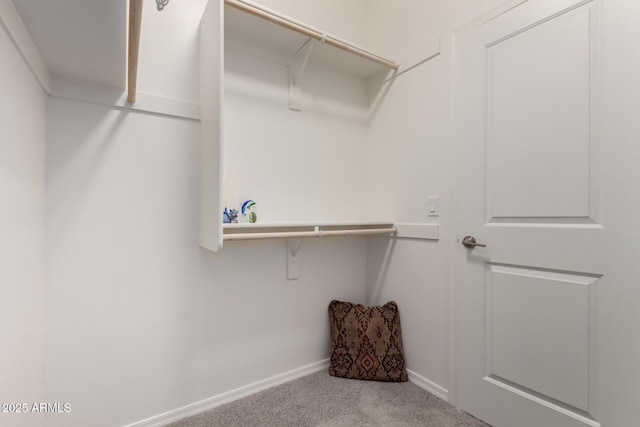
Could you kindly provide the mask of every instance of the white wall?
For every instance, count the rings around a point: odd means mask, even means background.
[[[302,1],[288,0],[255,0],[254,2],[317,28],[323,29],[329,34],[342,38],[356,45],[367,46],[368,41],[367,37],[368,25],[366,14],[369,0],[325,0],[318,2],[307,0]]]
[[[50,401],[70,401],[74,410],[68,415],[52,417],[51,425],[110,426],[141,420],[326,358],[328,354],[327,304],[335,297],[365,302],[365,240],[349,239],[305,242],[301,250],[301,280],[286,281],[286,241],[228,244],[219,256],[198,247],[198,122],[123,111],[51,97],[48,104],[47,207],[46,398]]]
[[[0,191],[0,402],[30,404],[43,400],[43,348],[44,238],[44,153],[45,131],[45,94],[16,49],[4,28],[0,25],[0,80],[3,84],[3,92],[0,100]],[[0,425],[29,426],[41,425],[41,418],[36,414],[12,414],[0,413]]]
[[[199,60],[199,22],[208,0],[189,0],[188,2],[172,1],[161,12],[157,10],[155,1],[144,1],[141,35],[140,40],[138,74],[138,92],[191,103],[199,104],[199,69],[197,65]]]
[[[276,51],[259,50],[260,57],[255,56],[255,48],[228,34],[225,41],[224,150],[225,204],[239,207],[244,200],[252,199],[257,202],[259,219],[266,222],[335,221],[351,221],[361,219],[367,215],[365,198],[366,180],[365,176],[368,96],[366,82],[335,72],[328,76],[311,67],[306,67],[302,84],[302,112],[289,111],[289,66],[294,60]],[[366,1],[325,2],[263,1],[262,5],[326,31],[362,42],[366,35]]]
[[[453,32],[508,1],[504,0],[464,1],[431,1],[404,0],[396,1],[370,0],[368,12],[368,45],[375,51],[400,61],[420,51],[422,46],[429,46],[437,39],[441,39],[441,54],[398,77],[391,85],[371,120],[368,144],[369,149],[368,196],[370,208],[391,210],[398,222],[436,222],[440,224],[440,238],[439,242],[400,240],[391,248],[382,239],[371,239],[368,248],[368,303],[377,304],[392,299],[399,303],[402,318],[407,364],[412,371],[446,390],[450,389],[450,313],[452,278],[452,248],[456,243],[454,218],[455,184],[453,109]],[[427,197],[431,195],[440,195],[440,217],[432,218],[427,217]]]
[[[309,72],[304,76],[302,112],[289,111],[289,68],[284,65],[231,49],[225,49],[224,156],[226,202],[238,209],[245,200],[252,199],[257,202],[259,219],[264,222],[301,221],[345,221],[361,219],[367,212],[365,208],[365,159],[367,127],[367,94],[365,85],[334,81]]]
[[[73,412],[49,416],[50,426],[115,426],[139,421],[328,358],[327,305],[334,298],[364,303],[366,296],[366,238],[341,238],[305,241],[300,251],[301,278],[294,281],[286,281],[286,241],[228,243],[221,254],[214,254],[198,247],[199,163],[199,124],[195,121],[117,109],[53,97],[47,102],[46,247],[46,401],[70,402]],[[180,93],[175,86],[183,84],[186,94],[191,90],[191,71],[195,60],[173,81],[172,94]],[[317,15],[328,21],[331,14],[324,3]],[[364,19],[354,7],[351,22]],[[360,139],[366,134],[361,123],[355,131]],[[308,14],[315,6],[306,5]],[[287,3],[294,9],[298,2]]]

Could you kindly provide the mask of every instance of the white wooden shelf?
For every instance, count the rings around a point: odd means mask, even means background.
[[[318,237],[345,235],[385,234],[391,236],[398,233],[393,221],[315,222],[240,224],[222,224],[222,213],[225,207],[222,199],[223,185],[224,133],[223,129],[225,105],[225,49],[237,50],[273,62],[279,62],[289,67],[289,109],[301,110],[303,76],[306,71],[325,75],[332,82],[334,76],[345,76],[348,82],[360,81],[367,83],[397,71],[399,67],[396,63],[296,20],[246,0],[210,0],[203,16],[200,31],[201,67],[200,73],[201,97],[200,107],[201,147],[201,175],[200,245],[204,248],[216,252],[221,250],[225,240],[239,240],[277,238]]]

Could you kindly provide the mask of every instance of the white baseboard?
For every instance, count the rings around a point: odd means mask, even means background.
[[[264,390],[293,380],[328,368],[329,364],[329,359],[321,361],[292,370],[230,391],[206,399],[144,420],[127,425],[126,427],[159,427],[167,424],[217,407],[222,405],[248,396]]]
[[[439,398],[447,402],[448,402],[448,390],[447,390],[410,370],[407,370],[409,381],[415,384],[421,388],[429,392]]]
[[[124,427],[159,427],[200,413],[248,396],[270,388],[296,379],[328,368],[329,364],[329,359],[317,362],[238,388],[168,412],[140,421],[130,424]],[[439,398],[448,402],[448,391],[440,386],[408,369],[409,381]]]

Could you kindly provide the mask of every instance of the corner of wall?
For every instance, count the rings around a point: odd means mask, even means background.
[[[20,55],[31,72],[37,80],[42,88],[46,93],[50,93],[51,89],[51,76],[32,39],[29,33],[17,12],[11,0],[4,0],[0,2],[0,25],[5,31],[13,43],[17,51]]]

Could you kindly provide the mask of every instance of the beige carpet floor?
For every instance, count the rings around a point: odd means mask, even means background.
[[[352,380],[332,377],[323,371],[293,381],[227,404],[171,424],[170,427],[215,427],[219,426],[260,427],[308,426],[321,427],[382,426],[387,427],[489,427],[484,423],[456,408],[409,382],[401,383],[390,383]]]

